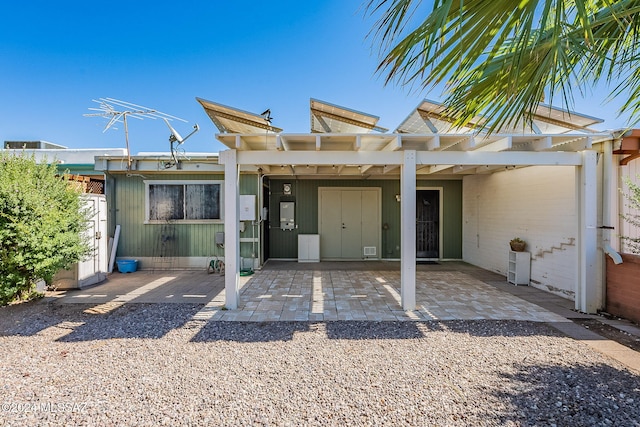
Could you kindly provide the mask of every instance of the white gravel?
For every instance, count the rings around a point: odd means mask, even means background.
[[[0,309],[0,424],[5,426],[114,425],[334,425],[555,426],[640,426],[640,377],[608,358],[542,324],[511,321],[264,323],[204,322],[191,320],[201,306],[182,304],[128,304],[107,314],[83,314],[89,306],[40,302]]]

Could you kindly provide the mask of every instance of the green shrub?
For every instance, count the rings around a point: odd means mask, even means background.
[[[640,212],[640,186],[636,184],[630,179],[627,176],[624,180],[628,190],[624,195],[628,202],[627,206],[637,212]],[[625,243],[628,250],[635,254],[640,254],[640,237],[620,236]],[[626,222],[640,230],[640,214],[634,213],[629,213],[631,214],[622,215]]]
[[[49,285],[53,277],[61,268],[68,268],[74,263],[84,258],[89,252],[89,245],[82,233],[86,230],[89,212],[83,206],[80,189],[59,176],[55,165],[37,163],[34,157],[13,155],[4,151],[0,156],[0,305],[5,305],[15,300],[30,298],[34,293],[36,282],[41,278]]]

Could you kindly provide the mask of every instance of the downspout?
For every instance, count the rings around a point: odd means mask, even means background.
[[[617,184],[617,171],[615,180],[613,177],[614,170],[613,161],[613,140],[608,140],[603,143],[603,171],[602,194],[602,247],[605,254],[611,257],[614,263],[618,264],[622,262],[621,257],[617,251],[617,244],[611,242],[611,231],[616,229],[612,222],[612,195],[617,194],[612,186]]]
[[[610,202],[611,193],[610,189],[611,183],[611,179],[612,145],[609,139],[602,144],[603,150],[602,188],[602,206],[601,241],[601,246],[605,254],[609,253],[610,243],[611,218],[610,209],[611,209]],[[606,256],[600,257],[601,261],[600,281],[601,299],[600,309],[606,308]]]

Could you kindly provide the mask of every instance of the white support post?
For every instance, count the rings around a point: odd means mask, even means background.
[[[404,153],[404,161],[401,167],[401,300],[402,308],[406,311],[410,311],[415,310],[416,304],[416,151],[407,149]]]
[[[576,168],[576,176],[577,226],[577,259],[575,309],[585,313],[595,313],[602,307],[602,290],[598,280],[597,269],[597,169],[597,153],[593,151],[585,151],[582,153],[583,161],[582,166]]]
[[[613,164],[613,141],[609,140],[602,143],[602,165],[601,180],[602,184],[601,199],[600,203],[602,207],[601,219],[601,223],[603,227],[599,236],[598,248],[603,248],[603,254],[606,254],[605,248],[611,248],[618,250],[617,245],[611,241],[612,230],[607,227],[614,227],[614,223],[611,218],[617,218],[618,216],[615,210],[618,193],[616,187],[617,182],[614,177],[613,172],[615,170]],[[599,272],[598,279],[598,285],[601,290],[601,302],[604,309],[606,301],[606,273],[607,255],[602,255],[598,251],[598,268]]]
[[[225,169],[224,186],[224,222],[225,238],[224,242],[225,264],[225,305],[227,309],[233,310],[238,308],[239,298],[240,265],[239,261],[240,257],[239,246],[239,198],[238,194],[239,184],[239,169],[237,161],[237,151],[232,149],[224,151],[220,153],[220,160],[224,165]]]

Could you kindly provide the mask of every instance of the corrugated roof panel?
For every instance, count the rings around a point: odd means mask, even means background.
[[[525,126],[517,124],[508,129],[501,129],[500,133],[518,132],[563,133],[578,130],[589,131],[588,126],[604,122],[600,119],[543,104],[539,104],[534,117],[534,126],[537,130],[531,129],[531,126]],[[449,121],[443,118],[445,108],[443,104],[425,99],[395,130],[399,133],[464,133],[473,131],[474,125],[482,122],[483,117],[477,117],[471,121],[470,126],[462,128],[452,128]]]
[[[377,126],[379,117],[315,99],[310,100],[311,133],[359,133],[375,131],[386,133],[387,129]]]
[[[276,133],[282,132],[282,129],[272,126],[268,120],[263,116],[209,101],[199,98],[195,98],[203,107],[205,111],[217,128],[223,133],[240,133],[247,134],[264,132],[265,130]]]

